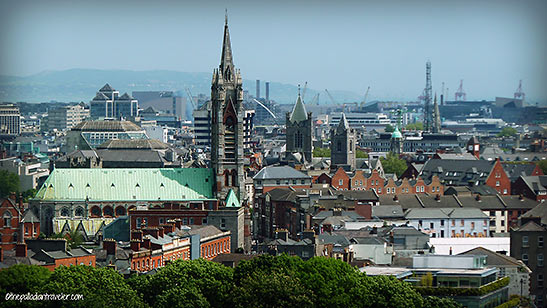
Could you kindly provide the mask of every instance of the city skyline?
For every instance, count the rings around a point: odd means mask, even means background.
[[[461,78],[469,100],[492,99],[496,96],[512,97],[521,78],[528,103],[546,103],[547,91],[543,86],[547,81],[545,23],[540,17],[547,4],[532,0],[522,4],[505,1],[487,1],[479,4],[468,1],[439,4],[431,1],[374,3],[347,1],[337,5],[321,2],[259,4],[243,1],[232,3],[220,1],[207,4],[197,4],[162,1],[155,3],[118,1],[111,5],[101,1],[66,5],[64,1],[37,3],[25,1],[15,3],[1,2],[2,16],[0,75],[29,76],[46,70],[62,70],[74,68],[144,70],[169,70],[189,72],[211,72],[218,62],[219,40],[224,20],[224,8],[228,9],[235,65],[242,69],[244,79],[257,79],[294,84],[308,82],[310,88],[319,90],[324,88],[364,93],[367,87],[371,87],[369,99],[415,100],[425,87],[425,61],[432,61],[433,91],[440,93],[442,81],[449,90],[447,99],[452,99]]]

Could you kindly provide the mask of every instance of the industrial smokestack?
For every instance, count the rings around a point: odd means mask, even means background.
[[[265,97],[266,101],[269,101],[269,87],[270,83],[268,82],[266,82],[265,85]]]
[[[441,106],[445,105],[444,104],[444,95],[442,94],[441,93],[440,98]]]
[[[259,99],[260,97],[260,80],[256,80],[256,98]]]

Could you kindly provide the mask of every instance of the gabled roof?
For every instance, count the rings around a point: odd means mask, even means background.
[[[533,217],[540,218],[542,224],[547,225],[547,206],[543,203],[539,203],[538,205],[533,208],[522,215],[521,218],[531,218]]]
[[[239,207],[241,206],[239,201],[237,198],[237,197],[232,189],[230,189],[226,198],[226,207]]]
[[[120,100],[133,100],[135,99],[131,96],[126,92],[127,93],[125,93],[121,96],[117,99]]]
[[[535,232],[537,231],[542,232],[547,231],[547,228],[543,227],[539,225],[535,222],[534,221],[530,221],[528,222],[516,230],[519,231],[530,231]]]
[[[22,219],[22,222],[38,222],[40,221],[37,217],[33,212],[32,210],[28,209],[27,209]]]
[[[448,219],[449,215],[444,211],[440,209],[432,209],[416,208],[412,208],[407,211],[406,216],[405,214],[406,219]]]
[[[122,201],[137,200],[148,201],[152,200],[169,201],[194,200],[209,200],[214,197],[212,189],[214,181],[213,169],[205,168],[187,168],[183,169],[178,168],[101,169],[54,169],[36,195],[35,199],[42,200],[66,200],[83,201],[87,199],[94,201]]]
[[[107,82],[99,91],[102,92],[108,92],[115,91]]]
[[[426,162],[421,172],[421,176],[424,180],[429,179],[434,175],[437,175],[441,181],[447,184],[452,185],[466,186],[471,182],[475,185],[479,185],[484,184],[494,166],[495,161],[474,160],[433,159]]]
[[[527,163],[514,163],[502,162],[502,166],[511,181],[513,182],[516,180],[521,176],[531,176],[536,167],[536,164],[531,162]]]
[[[101,92],[97,92],[96,96],[92,99],[95,100],[109,100],[110,98],[103,93]]]
[[[258,172],[253,178],[253,180],[281,179],[311,179],[311,177],[291,167],[287,166],[273,166],[269,167],[265,167]]]
[[[516,259],[512,257],[501,254],[490,250],[483,247],[477,247],[461,253],[459,255],[487,255],[487,265],[492,266],[502,267],[513,266],[522,266],[523,264]]]
[[[304,105],[301,98],[300,94],[299,92],[297,99],[290,116],[289,120],[294,123],[295,122],[299,122],[303,121],[308,120],[308,115],[307,113]]]
[[[547,193],[547,176],[543,175],[541,176],[521,176],[521,177],[524,182],[529,188],[531,190],[537,195],[541,192],[545,193],[546,191]]]

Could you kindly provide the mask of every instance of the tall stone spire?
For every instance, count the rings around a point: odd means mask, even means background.
[[[234,76],[234,68],[229,31],[228,24],[228,17],[226,11],[225,20],[224,35],[221,56],[221,60],[219,68],[220,71],[224,77],[225,80],[231,80]]]
[[[293,122],[299,122],[304,121],[308,119],[308,116],[304,105],[301,98],[300,90],[300,86],[299,85],[297,100],[294,106],[290,117],[290,121]]]

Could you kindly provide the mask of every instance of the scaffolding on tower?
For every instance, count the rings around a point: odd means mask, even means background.
[[[423,96],[424,102],[424,132],[431,132],[433,125],[433,113],[431,101],[432,99],[432,94],[431,71],[431,62],[427,60],[426,65],[426,85]]]

